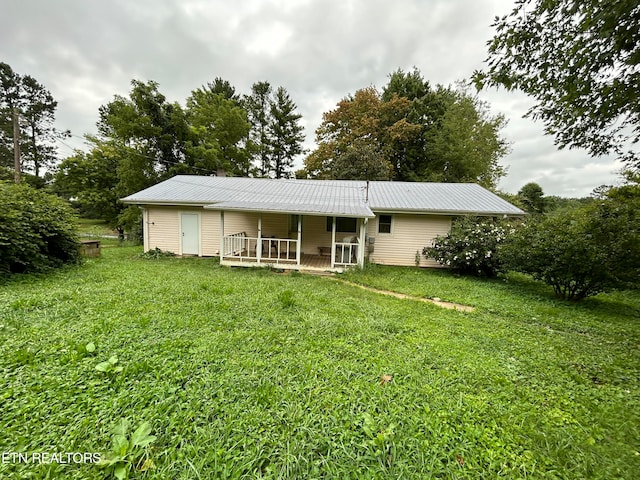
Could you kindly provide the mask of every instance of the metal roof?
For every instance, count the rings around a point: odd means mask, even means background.
[[[232,177],[214,177],[179,175],[122,199],[123,203],[138,204],[190,205],[200,205],[219,210],[262,211],[316,215],[364,217],[374,217],[373,211],[454,214],[505,215],[524,215],[522,211],[491,192],[475,184],[390,182],[369,181],[369,186],[363,181],[327,180],[269,179]]]

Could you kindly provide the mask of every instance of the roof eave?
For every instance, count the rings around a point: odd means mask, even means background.
[[[372,208],[373,211],[377,213],[387,214],[400,213],[406,214],[437,215],[466,215],[489,216],[523,216],[527,214],[523,211],[516,212],[498,211],[486,211],[464,210],[432,210],[422,209],[418,210],[414,209],[403,209],[397,208],[393,209],[389,208]]]
[[[325,212],[305,210],[279,209],[269,209],[257,207],[253,208],[225,206],[225,205],[208,204],[203,207],[208,210],[231,211],[239,212],[260,213],[293,214],[297,215],[318,216],[324,217],[329,216],[360,218],[375,218],[375,214],[358,214],[339,212]]]
[[[130,199],[124,198],[119,200],[124,204],[135,205],[145,205],[168,206],[180,206],[203,207],[209,203],[197,202],[176,201],[166,200],[152,200]]]

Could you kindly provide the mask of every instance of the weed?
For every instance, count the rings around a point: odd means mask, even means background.
[[[278,294],[278,298],[283,308],[292,308],[296,304],[294,291],[288,290],[284,290]]]
[[[156,436],[150,435],[152,430],[151,425],[147,422],[142,422],[130,436],[128,432],[129,426],[127,419],[121,419],[113,430],[113,434],[111,438],[111,448],[105,459],[101,461],[101,465],[118,480],[123,480],[128,478],[132,469],[143,472],[154,468],[154,464],[149,455],[149,445],[156,440]]]
[[[174,252],[164,251],[157,247],[155,249],[151,249],[147,251],[140,254],[140,258],[151,260],[157,260],[163,258],[171,257],[175,257]]]

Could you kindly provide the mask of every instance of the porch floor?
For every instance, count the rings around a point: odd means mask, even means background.
[[[302,254],[299,267],[294,260],[279,262],[274,258],[270,259],[262,257],[260,265],[255,258],[225,256],[222,265],[229,266],[255,267],[262,266],[274,266],[272,267],[288,270],[293,270],[323,272],[329,271],[334,272],[342,272],[346,267],[341,265],[337,265],[331,269],[331,256],[326,256],[307,254]]]

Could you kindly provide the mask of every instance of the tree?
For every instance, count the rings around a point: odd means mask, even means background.
[[[353,180],[375,180],[384,181],[391,180],[393,173],[393,166],[384,157],[375,145],[365,139],[356,139],[353,143],[347,146],[345,151],[339,154],[333,163],[330,173],[332,179]]]
[[[248,113],[248,117],[251,124],[250,141],[249,147],[252,159],[256,163],[260,176],[267,177],[272,168],[271,161],[271,139],[269,134],[270,112],[271,95],[272,91],[271,86],[267,81],[253,83],[251,90],[251,94],[244,97],[243,104]]]
[[[223,169],[234,175],[248,176],[251,170],[249,155],[246,146],[251,125],[247,118],[247,112],[234,100],[232,86],[220,82],[217,88],[211,84],[205,87],[194,90],[187,100],[187,116],[191,131],[192,138],[190,143],[188,164],[194,166],[200,171],[215,171]],[[223,93],[216,93],[221,89]]]
[[[390,75],[390,81],[381,94],[374,86],[363,89],[337,103],[337,108],[324,114],[322,123],[316,132],[317,148],[306,158],[304,175],[315,178],[332,178],[335,163],[353,142],[363,140],[373,145],[393,167],[393,177],[400,181],[476,182],[493,189],[504,172],[497,162],[509,150],[505,141],[498,135],[505,122],[503,116],[491,116],[487,105],[463,90],[440,87],[433,90],[416,69],[409,74],[399,70]]]
[[[166,97],[159,92],[159,83],[152,81],[145,83],[133,79],[129,98],[116,95],[113,101],[99,108],[98,132],[108,141],[118,148],[120,155],[118,170],[119,185],[118,190],[121,195],[126,195],[148,187],[176,173],[185,171],[187,141],[191,136],[185,113],[180,104],[167,102]]]
[[[501,256],[510,269],[529,274],[553,287],[556,294],[565,299],[577,301],[596,294],[618,288],[637,288],[640,284],[640,187],[636,184],[610,190],[605,198],[598,202],[593,202],[584,207],[529,219],[524,227],[507,241],[501,250]]]
[[[54,126],[57,103],[49,91],[32,77],[28,75],[21,75],[13,71],[7,63],[0,63],[0,165],[13,166],[13,113],[17,112],[20,119],[20,138],[21,168],[33,172],[36,177],[41,177],[44,169],[53,166],[57,160],[57,148],[54,141],[70,136],[69,131],[59,131]]]
[[[112,227],[122,229],[117,218],[125,208],[119,201],[119,196],[117,191],[118,179],[118,165],[121,153],[115,145],[93,139],[93,147],[89,153],[79,152],[61,162],[56,173],[52,187],[53,191],[58,195],[68,200],[74,199],[74,203],[78,205],[80,214],[88,218],[101,218]]]
[[[505,173],[503,168],[499,165],[499,160],[508,153],[508,143],[497,134],[507,123],[503,115],[490,116],[488,105],[464,91],[441,92],[447,98],[451,98],[450,103],[439,120],[437,127],[427,129],[424,135],[426,141],[425,150],[428,161],[423,164],[421,176],[431,181],[452,182],[474,182],[490,189],[495,189],[498,182]]]
[[[525,185],[519,190],[518,195],[521,204],[528,213],[544,213],[546,209],[546,204],[542,187],[538,184],[534,182],[530,182]]]
[[[543,121],[547,133],[555,136],[555,143],[561,148],[586,148],[593,157],[613,153],[639,168],[640,160],[635,144],[639,141],[640,123],[640,75],[638,68],[640,61],[640,6],[635,0],[517,0],[515,9],[508,15],[495,19],[496,36],[488,43],[487,70],[474,72],[474,79],[478,88],[489,86],[502,86],[510,90],[518,89],[533,97],[536,103],[525,115]]]
[[[420,133],[420,126],[408,122],[406,117],[410,104],[409,100],[395,95],[387,102],[383,101],[379,91],[374,87],[368,87],[359,90],[339,102],[337,108],[323,114],[323,121],[316,131],[316,141],[317,147],[305,160],[304,176],[315,178],[335,178],[342,175],[340,171],[334,172],[335,168],[341,169],[340,164],[345,155],[350,154],[365,147],[373,149],[382,157],[380,161],[389,163],[396,172],[398,164],[394,162],[394,146],[403,145],[402,150]]]
[[[302,145],[304,138],[303,128],[299,123],[302,116],[296,112],[296,105],[291,99],[288,93],[283,87],[279,87],[276,91],[270,106],[271,119],[268,128],[270,139],[271,170],[276,178],[285,178],[291,176],[291,170],[293,165],[294,157],[304,152]]]

